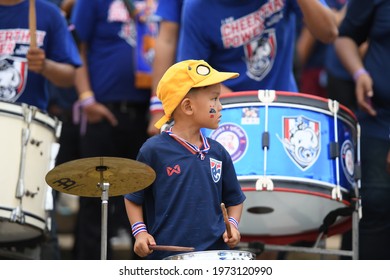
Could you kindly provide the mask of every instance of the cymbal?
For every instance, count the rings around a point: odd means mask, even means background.
[[[110,183],[107,192],[108,196],[117,196],[142,190],[152,184],[156,176],[155,171],[149,166],[141,162],[125,158],[109,157],[91,157],[70,161],[57,166],[47,173],[45,178],[48,185],[56,190],[64,193],[86,197],[100,197],[102,193],[101,183]]]

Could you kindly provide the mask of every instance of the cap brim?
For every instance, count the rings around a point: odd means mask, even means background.
[[[157,129],[160,129],[163,125],[169,121],[169,118],[165,115],[161,118],[159,118],[161,119],[157,121],[154,125]]]
[[[199,83],[193,86],[194,88],[198,87],[202,87],[216,84],[221,83],[229,79],[237,78],[239,75],[239,73],[231,72],[215,72]]]

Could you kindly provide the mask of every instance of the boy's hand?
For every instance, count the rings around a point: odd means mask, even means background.
[[[156,245],[156,243],[153,237],[153,236],[146,232],[142,232],[138,234],[137,233],[134,247],[134,251],[137,255],[141,257],[145,257],[153,252],[154,251],[149,249],[149,245]]]
[[[223,239],[226,244],[227,242],[227,244],[231,249],[237,246],[240,241],[241,237],[240,232],[233,226],[231,226],[231,231],[232,237],[228,238],[228,235],[226,229],[223,235]]]

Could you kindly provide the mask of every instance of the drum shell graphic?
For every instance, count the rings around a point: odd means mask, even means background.
[[[296,241],[314,239],[326,215],[337,209],[350,206],[354,195],[353,190],[356,183],[357,121],[353,113],[341,105],[336,110],[332,109],[332,101],[305,94],[273,91],[274,98],[273,102],[264,102],[259,99],[259,92],[255,91],[229,93],[220,97],[223,107],[221,121],[217,130],[204,130],[205,135],[220,142],[228,151],[232,158],[239,182],[247,198],[245,202],[240,224],[240,231],[244,240],[262,240],[277,244],[290,243]],[[328,234],[341,233],[350,228],[350,218],[338,218]],[[335,190],[339,190],[340,197],[334,197]]]

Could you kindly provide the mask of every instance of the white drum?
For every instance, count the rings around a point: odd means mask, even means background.
[[[0,142],[0,168],[1,172],[0,179],[1,194],[0,199],[0,243],[18,242],[37,238],[43,234],[47,226],[48,209],[52,208],[52,202],[51,189],[45,181],[45,175],[54,165],[54,161],[57,153],[53,147],[59,148],[57,142],[61,129],[61,123],[56,118],[52,118],[35,107],[24,104],[16,104],[4,102],[0,102],[0,129],[1,133]]]
[[[168,257],[163,260],[255,260],[255,254],[251,252],[246,251],[228,250],[211,250],[209,251],[201,251],[186,253],[179,254]]]

